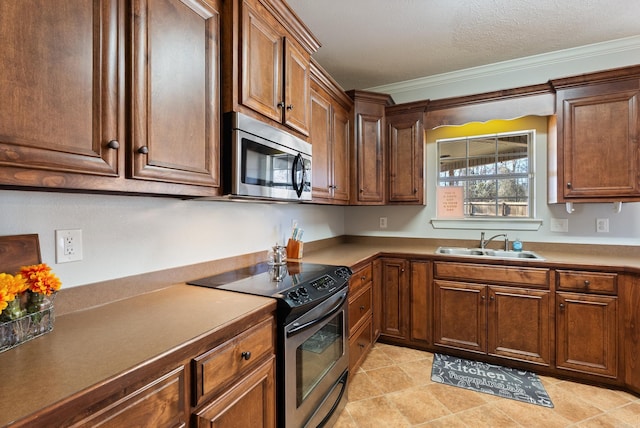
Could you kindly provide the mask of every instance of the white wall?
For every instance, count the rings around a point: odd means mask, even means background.
[[[36,192],[0,190],[0,235],[38,233],[43,261],[49,264],[61,279],[65,288],[101,281],[265,250],[289,236],[292,219],[296,219],[305,232],[303,240],[308,242],[344,234],[344,207],[291,204],[265,204],[234,202],[188,201],[167,198]],[[83,229],[83,261],[55,264],[55,229]]]
[[[348,207],[346,212],[345,229],[347,234],[370,236],[398,236],[405,237],[479,239],[481,230],[487,230],[487,234],[507,232],[511,240],[519,238],[525,242],[551,242],[629,245],[640,245],[640,203],[629,203],[623,204],[621,213],[615,213],[612,204],[575,204],[575,213],[568,214],[564,205],[548,205],[547,200],[547,119],[543,117],[529,117],[511,121],[492,121],[485,124],[476,123],[461,127],[445,127],[427,132],[425,151],[425,176],[426,206],[416,207]],[[467,135],[479,135],[528,129],[536,129],[535,164],[536,218],[542,219],[542,226],[537,231],[527,231],[504,228],[496,230],[482,229],[435,229],[430,222],[436,215],[436,191],[438,169],[436,140],[440,138],[449,138]],[[550,232],[550,218],[569,219],[569,232]],[[596,218],[609,218],[609,233],[596,233]],[[388,229],[379,229],[379,217],[387,217]]]

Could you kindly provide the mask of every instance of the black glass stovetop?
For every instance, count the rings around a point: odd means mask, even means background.
[[[268,297],[283,298],[292,290],[311,284],[316,284],[318,280],[322,281],[322,279],[328,277],[339,283],[347,282],[351,271],[344,267],[328,265],[307,263],[289,262],[285,265],[277,266],[271,266],[265,262],[251,266],[187,282],[189,284]],[[323,287],[316,287],[313,294],[322,294]],[[327,292],[336,292],[331,287],[327,287]]]

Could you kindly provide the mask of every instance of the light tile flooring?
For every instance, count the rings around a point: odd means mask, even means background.
[[[554,404],[552,409],[436,383],[430,380],[433,357],[432,353],[377,343],[353,377],[348,392],[349,402],[333,428],[396,427],[527,427],[640,427],[640,398],[625,392],[570,382],[550,377],[539,376]]]

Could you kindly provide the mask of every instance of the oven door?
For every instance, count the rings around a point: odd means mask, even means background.
[[[346,288],[284,327],[284,363],[282,369],[284,373],[284,408],[282,415],[286,428],[313,427],[324,426],[337,415],[345,404],[348,374],[347,297]]]

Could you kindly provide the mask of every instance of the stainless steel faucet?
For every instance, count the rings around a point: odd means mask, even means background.
[[[509,242],[507,234],[503,233],[504,234],[498,234],[491,237],[487,240],[485,240],[485,232],[481,232],[480,245],[480,249],[485,249],[488,244],[493,240],[496,238],[500,237],[504,237],[504,250],[507,251],[509,250]]]

